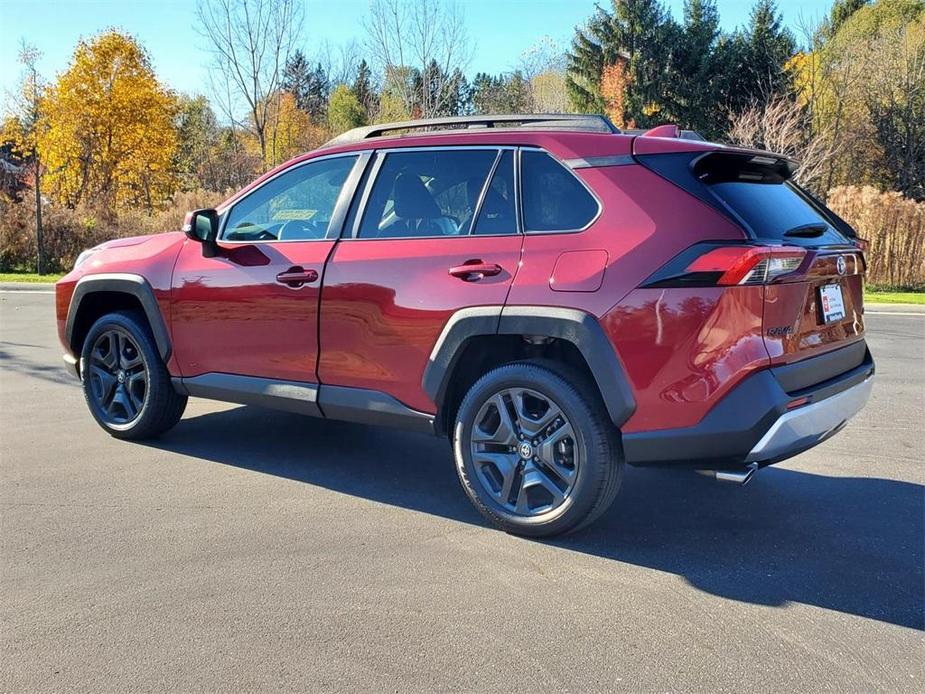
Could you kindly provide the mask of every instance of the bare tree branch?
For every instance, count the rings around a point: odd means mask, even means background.
[[[454,0],[371,0],[369,18],[366,23],[367,45],[377,67],[382,72],[385,85],[399,96],[408,115],[419,112],[421,117],[431,117],[442,112],[455,96],[456,72],[464,70],[471,59],[471,46],[461,6]]]
[[[302,4],[294,0],[200,0],[197,9],[198,31],[209,42],[212,55],[210,74],[213,93],[224,115],[234,125],[243,125],[246,121],[239,116],[245,110],[259,144],[262,156],[266,162],[268,120],[278,91],[284,65],[301,30]]]
[[[765,105],[758,104],[733,117],[727,134],[730,141],[738,145],[763,149],[791,157],[800,164],[794,178],[802,185],[818,190],[830,162],[838,153],[840,147],[837,138],[813,135],[809,126],[806,110],[800,104],[788,97],[778,96],[773,98]]]

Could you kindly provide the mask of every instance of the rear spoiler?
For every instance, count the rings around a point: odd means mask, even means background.
[[[693,130],[687,130],[681,129],[677,124],[664,124],[648,130],[636,129],[622,129],[622,134],[632,135],[646,137],[670,138],[706,142],[705,138],[697,132]]]
[[[700,155],[690,162],[691,173],[697,178],[707,184],[728,181],[743,181],[773,183],[781,183],[790,179],[797,169],[797,162],[786,157],[765,152],[737,149],[717,149]]]

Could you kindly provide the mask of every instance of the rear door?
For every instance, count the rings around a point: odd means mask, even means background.
[[[522,241],[517,218],[514,179],[514,149],[496,146],[384,150],[377,153],[366,187],[326,268],[321,304],[319,377],[322,384],[381,391],[413,409],[430,413],[436,409],[420,385],[432,349],[451,315],[460,308],[489,305],[503,305],[518,267]]]

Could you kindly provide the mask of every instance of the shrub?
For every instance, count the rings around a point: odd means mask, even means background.
[[[881,192],[870,186],[840,186],[829,191],[828,205],[857,230],[860,237],[869,240],[867,281],[871,284],[892,287],[912,287],[925,288],[925,202],[918,202],[904,197],[898,192]]]
[[[81,251],[110,239],[179,230],[186,212],[193,209],[217,206],[228,194],[211,191],[198,190],[175,193],[168,208],[149,215],[140,210],[126,210],[114,218],[84,206],[73,209],[49,203],[43,207],[43,242],[45,258],[45,272],[64,272],[69,270]],[[27,193],[22,202],[0,201],[0,272],[33,271],[36,265],[35,196]]]

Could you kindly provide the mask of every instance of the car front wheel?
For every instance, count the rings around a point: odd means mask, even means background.
[[[81,352],[82,384],[85,397],[91,413],[100,426],[115,437],[125,439],[139,439],[155,437],[174,426],[180,419],[187,403],[187,397],[176,392],[173,387],[166,367],[157,350],[154,339],[143,316],[135,311],[120,311],[105,315],[95,322],[88,333]]]
[[[485,374],[467,393],[458,411],[453,440],[457,470],[464,489],[478,510],[491,522],[514,535],[547,536],[573,531],[593,521],[609,507],[622,480],[623,462],[616,431],[593,385],[579,373],[563,365],[538,361],[507,364]]]

